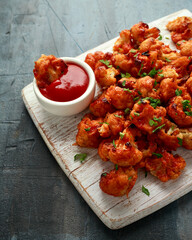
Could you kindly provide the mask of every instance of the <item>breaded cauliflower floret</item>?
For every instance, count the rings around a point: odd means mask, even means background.
[[[164,78],[160,83],[160,97],[162,102],[167,103],[169,99],[175,96],[175,91],[177,88],[178,87],[177,84],[176,80],[175,80],[172,78]]]
[[[182,146],[187,149],[192,150],[192,129],[188,128],[190,129],[180,129],[180,131],[183,136],[182,142]]]
[[[54,57],[56,56],[51,55],[47,56],[43,54],[42,54],[40,58],[35,62],[34,70],[33,70],[35,78],[36,78],[37,84],[40,88],[43,88],[47,86],[53,82],[61,77],[67,69],[67,66],[65,62],[61,59]]]
[[[171,179],[175,179],[179,177],[181,173],[181,171],[185,168],[186,164],[185,160],[180,156],[178,155],[174,155],[174,156],[170,153],[164,150],[157,150],[156,155],[153,155],[153,157],[147,158],[145,161],[145,166],[147,171],[150,171],[150,173],[158,178],[159,178],[160,181],[165,182]]]
[[[178,18],[174,20],[169,22],[166,26],[169,31],[171,31],[171,37],[173,41],[174,42],[176,43],[181,40],[187,40],[191,38],[192,36],[192,18],[190,17],[186,17],[182,16],[184,17],[178,17]]]
[[[110,85],[114,85],[116,82],[117,81],[115,77],[116,76],[119,74],[119,71],[113,67],[109,68],[107,68],[104,66],[100,66],[95,69],[95,75],[97,82],[102,88],[106,88],[110,86]]]
[[[134,168],[130,166],[131,167],[125,167],[127,168],[118,167],[118,169],[111,170],[109,173],[103,173],[101,176],[100,183],[100,187],[102,191],[108,194],[116,197],[118,196],[122,196],[126,194],[128,198],[128,195],[129,193],[135,184],[135,183],[137,179],[137,172]]]
[[[98,61],[104,59],[105,54],[104,53],[100,51],[96,51],[95,53],[91,53],[87,54],[86,59],[85,57],[85,61],[93,70],[93,71],[95,70],[95,66]]]
[[[181,41],[179,41],[176,45],[176,47],[180,50],[180,54],[183,56],[192,56],[192,40],[187,41],[183,40]]]
[[[124,53],[124,54],[128,53],[129,50],[132,49],[132,39],[130,30],[123,30],[122,32],[121,30],[120,36],[116,41],[113,47],[113,51],[115,52]]]

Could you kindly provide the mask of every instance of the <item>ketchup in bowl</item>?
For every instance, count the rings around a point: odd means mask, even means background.
[[[67,63],[67,68],[64,74],[58,79],[54,81],[46,87],[45,88],[41,88],[39,89],[42,94],[43,95],[47,98],[54,101],[61,102],[66,102],[74,100],[78,98],[82,95],[84,94],[88,87],[89,83],[89,79],[88,75],[84,69],[78,65],[77,65],[73,63]]]

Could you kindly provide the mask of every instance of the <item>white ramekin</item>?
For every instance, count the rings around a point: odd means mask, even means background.
[[[67,63],[73,63],[78,65],[84,69],[87,73],[89,78],[89,84],[87,89],[83,95],[82,95],[78,98],[74,100],[66,102],[57,102],[49,99],[43,96],[39,90],[39,89],[36,83],[36,79],[34,78],[33,82],[33,86],[35,94],[41,106],[47,111],[53,114],[61,116],[68,116],[76,114],[86,109],[91,102],[94,97],[96,84],[94,72],[88,64],[78,59],[69,57],[64,57],[60,59],[62,59]]]

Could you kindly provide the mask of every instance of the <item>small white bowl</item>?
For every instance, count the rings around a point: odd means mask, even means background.
[[[91,102],[94,97],[96,84],[94,72],[88,64],[78,59],[69,57],[64,57],[60,59],[62,59],[67,63],[74,63],[78,65],[84,69],[87,73],[89,78],[89,84],[87,89],[83,95],[82,95],[78,98],[74,100],[66,102],[57,102],[49,99],[43,96],[39,90],[39,89],[36,83],[36,79],[34,78],[33,82],[33,86],[35,94],[41,106],[47,111],[53,114],[61,116],[70,116],[78,113],[86,109]]]

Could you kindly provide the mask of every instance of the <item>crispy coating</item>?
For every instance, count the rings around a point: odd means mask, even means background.
[[[135,89],[135,84],[137,80],[137,79],[133,77],[130,77],[126,78],[128,77],[125,77],[121,78],[118,82],[118,86],[122,88],[130,89],[131,90]]]
[[[135,87],[140,93],[140,94],[143,98],[152,96],[156,95],[156,91],[155,93],[154,88],[155,79],[150,77],[151,76],[147,76],[142,78],[137,79],[137,81],[135,85]]]
[[[176,47],[180,50],[180,54],[183,56],[192,56],[192,40],[187,41],[183,40],[181,41],[179,41],[176,45]]]
[[[151,106],[148,100],[142,100],[134,105],[133,109],[130,114],[130,118],[132,119],[132,123],[140,129],[150,134],[151,134],[154,132],[156,128],[160,127],[164,124],[166,113],[166,109],[162,107],[157,107],[154,109],[155,108]]]
[[[191,109],[190,105],[191,105],[189,100],[185,99],[181,96],[175,96],[177,97],[172,98],[167,108],[167,112],[168,114],[179,127],[191,127],[192,125],[192,116],[186,114],[190,113]],[[186,108],[184,107],[186,104]]]
[[[125,195],[126,194],[128,198],[128,195],[129,193],[135,184],[135,183],[137,179],[137,172],[134,168],[130,166],[131,167],[123,167],[125,168],[119,167],[118,167],[117,171],[116,169],[112,170],[108,173],[103,173],[101,176],[100,183],[100,187],[102,191],[108,194],[116,197]]]
[[[108,137],[112,135],[115,136],[120,132],[123,131],[124,127],[125,118],[124,117],[124,112],[122,111],[114,111],[116,112],[112,113],[113,114],[107,113],[105,118],[104,120],[104,124],[99,128],[99,132],[102,137]]]
[[[124,88],[121,88],[117,86],[110,86],[107,90],[106,95],[111,99],[111,103],[116,109],[120,109],[132,108],[134,104],[134,100],[133,100],[138,94],[133,90],[128,89]]]
[[[119,74],[119,71],[113,67],[109,68],[108,68],[105,66],[100,66],[95,69],[95,75],[97,82],[102,88],[106,88],[110,86],[111,85],[115,84],[117,80],[116,79],[115,77]]]
[[[160,86],[160,98],[162,102],[167,103],[169,99],[170,99],[175,96],[175,90],[178,88],[176,80],[175,80],[172,78],[165,78],[161,81]]]
[[[98,61],[104,59],[105,54],[104,53],[100,51],[96,51],[95,53],[91,53],[87,54],[86,59],[85,57],[85,62],[94,70],[95,70],[95,66],[97,62],[98,64]]]
[[[192,76],[188,78],[186,82],[187,91],[189,92],[192,97]]]
[[[82,147],[91,147],[96,148],[98,147],[101,140],[98,130],[98,129],[101,125],[103,121],[102,117],[95,120],[94,121],[94,116],[90,114],[86,114],[79,124],[78,125],[78,132],[76,138],[76,144]]]
[[[190,128],[188,129],[180,129],[180,131],[183,136],[182,142],[182,146],[187,149],[192,150],[192,129]]]
[[[109,139],[104,139],[100,144],[98,148],[98,153],[100,157],[103,161],[107,161],[111,160],[109,158],[109,152],[113,147],[112,141],[113,141],[111,138]]]
[[[174,20],[169,22],[166,26],[169,31],[171,31],[171,37],[174,43],[176,43],[181,40],[187,40],[191,38],[192,36],[192,18],[183,16],[184,17],[178,17],[178,18]]]
[[[107,92],[103,92],[100,96],[91,103],[89,107],[90,111],[92,112],[94,116],[99,117],[105,117],[106,113],[110,112],[110,113],[114,111],[114,107],[112,106],[110,97],[105,93]]]
[[[150,171],[151,174],[157,177],[160,181],[165,182],[171,179],[175,179],[180,176],[182,170],[185,168],[186,164],[185,160],[180,156],[178,155],[174,155],[174,156],[170,153],[164,150],[159,150],[155,153],[160,154],[161,154],[162,157],[158,157],[155,155],[152,157],[145,159],[145,166],[147,171]]]
[[[55,57],[56,56],[51,55],[47,56],[43,54],[42,54],[40,58],[35,62],[34,70],[33,70],[37,83],[38,87],[43,88],[47,86],[52,82],[58,79],[63,75],[66,70],[67,72],[67,66],[63,60]]]
[[[131,31],[126,29],[127,30],[123,30],[120,32],[120,36],[116,41],[113,47],[113,51],[116,52],[124,53],[124,54],[128,53],[131,48],[132,50],[132,40]]]

